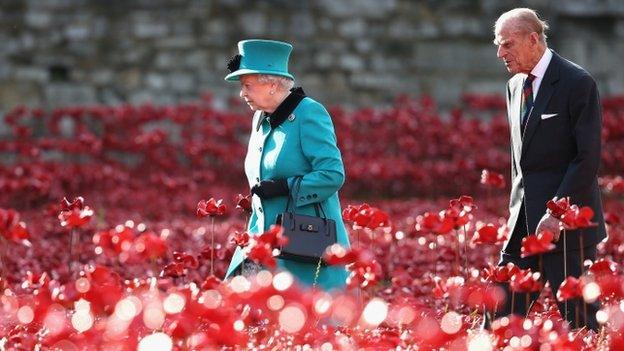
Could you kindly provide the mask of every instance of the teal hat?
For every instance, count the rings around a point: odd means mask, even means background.
[[[283,76],[294,80],[294,76],[288,72],[288,64],[289,56],[293,48],[291,44],[279,41],[259,39],[242,40],[238,44],[239,55],[234,56],[227,65],[230,72],[224,79],[228,81],[238,81],[240,75],[253,74],[263,74]]]

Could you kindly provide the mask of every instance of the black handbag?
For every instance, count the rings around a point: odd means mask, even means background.
[[[336,225],[335,221],[327,218],[323,209],[320,203],[314,203],[316,216],[303,215],[295,213],[295,205],[299,190],[301,181],[301,177],[297,177],[289,194],[286,207],[286,211],[277,216],[276,224],[282,226],[283,230],[283,235],[288,238],[288,243],[281,248],[281,252],[279,258],[306,263],[322,264],[322,258],[327,247],[337,243]]]

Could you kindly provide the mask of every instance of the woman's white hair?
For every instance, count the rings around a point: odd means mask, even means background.
[[[497,20],[494,27],[495,35],[500,30],[502,25],[509,20],[513,21],[512,24],[516,30],[525,33],[530,33],[534,32],[538,33],[540,41],[545,45],[547,37],[546,32],[549,28],[548,24],[539,18],[535,10],[527,8],[516,8],[502,14]]]
[[[260,74],[258,77],[258,81],[262,83],[275,83],[280,89],[284,91],[288,91],[293,88],[294,84],[294,80],[287,77],[274,75],[264,74]]]

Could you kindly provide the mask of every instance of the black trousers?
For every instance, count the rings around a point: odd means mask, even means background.
[[[526,226],[523,219],[519,219],[506,251],[502,251],[498,266],[503,266],[510,262],[522,269],[530,269],[534,272],[540,271],[544,283],[548,281],[555,297],[558,290],[565,278],[564,273],[564,255],[562,251],[546,253],[542,255],[541,271],[539,255],[530,256],[525,258],[521,258],[519,242],[526,233]],[[595,331],[599,328],[596,318],[596,313],[600,307],[598,302],[587,304],[581,298],[568,300],[566,312],[566,303],[558,303],[559,310],[563,318],[567,319],[572,328],[580,328],[585,326]],[[527,309],[539,296],[539,292],[530,294],[522,293],[515,293],[513,297],[508,284],[501,284],[506,293],[505,305],[496,313],[498,317],[513,313],[524,317],[528,313]],[[578,278],[582,273],[581,250],[567,250],[567,275]],[[596,260],[596,246],[592,245],[583,248],[583,260]],[[563,233],[559,240],[565,240]],[[586,313],[587,319],[583,318]],[[512,310],[512,299],[514,303]]]

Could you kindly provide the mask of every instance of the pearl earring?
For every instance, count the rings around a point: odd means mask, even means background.
[[[275,93],[275,91],[270,91],[270,95],[274,95]]]

